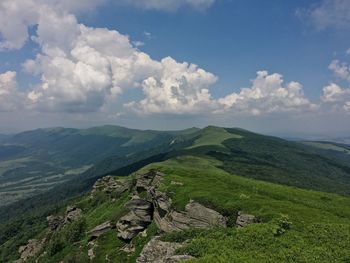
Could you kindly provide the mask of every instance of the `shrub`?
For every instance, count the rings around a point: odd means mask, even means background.
[[[64,231],[65,241],[66,239],[67,243],[73,243],[78,241],[85,235],[85,231],[87,227],[86,221],[84,218],[76,221],[67,226],[65,230]]]
[[[288,230],[290,229],[292,224],[289,220],[288,216],[282,216],[281,218],[277,220],[277,222],[272,231],[275,236],[279,236],[283,234]]]

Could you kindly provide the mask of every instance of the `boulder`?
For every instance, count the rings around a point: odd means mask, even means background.
[[[48,225],[51,231],[57,230],[58,228],[64,224],[64,220],[65,221],[63,216],[57,216],[51,215],[46,218],[48,223]]]
[[[35,256],[39,253],[42,248],[45,241],[46,240],[42,240],[40,241],[36,239],[32,239],[28,241],[28,242],[25,246],[21,246],[18,251],[20,254],[20,259],[15,262],[24,262],[28,260],[30,258]]]
[[[98,192],[102,192],[111,195],[118,196],[123,193],[129,190],[131,190],[130,189],[132,185],[131,180],[127,179],[116,179],[115,177],[109,176],[105,176],[105,177],[98,179],[94,185],[91,194],[92,199]]]
[[[79,219],[82,215],[82,210],[74,206],[68,206],[66,210],[65,224],[66,223],[70,223]]]
[[[136,182],[135,189],[137,193],[148,191],[152,188],[158,186],[164,174],[159,171],[153,170],[150,171],[146,173],[142,174],[141,174],[136,177]]]
[[[115,227],[113,226],[109,221],[97,226],[93,229],[87,233],[89,235],[90,239],[90,240],[98,238],[100,236],[111,229]]]
[[[139,233],[145,230],[152,221],[153,207],[152,203],[146,200],[141,199],[137,198],[138,199],[133,199],[126,203],[125,207],[131,211],[128,214],[124,216],[118,221],[116,226],[118,231],[118,237],[119,237],[125,240],[129,240],[135,237]]]
[[[193,228],[207,228],[215,226],[222,227],[226,227],[226,218],[216,211],[208,208],[198,203],[194,202],[190,202],[190,203],[186,205],[185,209],[187,213],[187,215],[190,219],[190,227]]]
[[[226,227],[226,223],[227,219],[219,213],[200,204],[195,202],[191,202],[185,206],[185,212],[180,212],[170,209],[170,205],[167,203],[167,209],[164,210],[160,208],[160,204],[155,201],[157,203],[158,207],[155,206],[154,218],[158,228],[164,232],[181,231],[192,228],[199,228],[222,227]]]
[[[131,254],[135,252],[135,247],[134,245],[130,243],[131,244],[126,244],[125,246],[120,249],[120,251],[122,251],[128,254]]]
[[[184,245],[180,243],[169,242],[165,242],[161,241],[159,235],[150,241],[143,249],[140,255],[135,262],[140,263],[173,263],[183,261],[187,259],[193,259],[193,257],[186,255],[175,255],[176,250],[182,247]]]
[[[236,226],[239,227],[244,227],[250,224],[257,223],[257,218],[253,215],[248,214],[244,214],[240,212],[238,212],[238,216],[236,222]]]

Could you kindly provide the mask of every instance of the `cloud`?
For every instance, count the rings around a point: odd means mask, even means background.
[[[54,12],[59,12],[64,13],[69,12],[74,13],[92,10],[106,1],[104,0],[89,0],[81,1],[59,0],[2,0],[0,3],[0,50],[9,50],[22,48],[29,36],[28,32],[28,28],[41,23],[41,16],[47,12],[52,15],[52,10],[57,10]],[[60,29],[60,22],[53,29],[57,30]],[[58,33],[61,33],[66,28],[62,27],[63,30],[59,30]],[[57,33],[57,38],[61,37]],[[55,33],[52,29],[51,34]],[[53,24],[49,25],[53,27]],[[60,40],[64,42],[64,39]]]
[[[331,106],[333,110],[340,111],[344,111],[350,113],[350,88],[344,88],[337,84],[333,82],[323,88],[323,94],[321,100],[325,103]],[[329,66],[329,69],[339,78],[350,84],[350,68],[347,63],[341,62],[337,60],[333,60]]]
[[[214,4],[215,0],[122,0],[122,3],[148,10],[174,11],[175,11],[180,8],[185,6],[193,8],[200,11],[205,10]]]
[[[73,14],[63,11],[54,5],[38,4],[38,2],[26,0],[36,6],[36,16],[37,26],[36,35],[31,38],[38,43],[41,48],[35,59],[28,60],[23,63],[23,67],[27,72],[40,77],[42,81],[36,87],[28,92],[27,97],[29,103],[28,108],[35,110],[57,112],[94,112],[106,109],[111,102],[121,93],[131,88],[143,88],[146,95],[151,95],[152,88],[163,88],[161,87],[151,87],[151,80],[160,81],[167,90],[168,82],[178,86],[179,97],[185,106],[186,95],[190,95],[194,88],[193,85],[199,84],[199,94],[194,94],[193,100],[203,100],[205,96],[209,96],[203,86],[208,77],[214,76],[193,65],[186,63],[181,64],[170,58],[159,61],[151,59],[149,55],[140,51],[132,43],[127,36],[121,34],[117,31],[100,28],[91,28],[79,23]],[[19,11],[21,7],[19,0],[12,3]],[[188,103],[197,104],[188,97]],[[171,75],[171,70],[177,71]],[[19,13],[25,13],[24,9]],[[29,36],[24,34],[24,38]]]
[[[323,92],[322,101],[327,102],[333,103],[334,102],[341,102],[348,97],[350,101],[350,89],[341,88],[341,87],[334,83],[332,83],[327,86],[323,88]]]
[[[212,102],[210,93],[209,92],[209,87],[216,82],[217,77],[211,73],[207,72],[196,65],[185,63],[179,63],[170,57],[168,57],[161,60],[161,70],[155,75],[148,78],[143,81],[142,85],[145,98],[139,102],[132,102],[125,105],[127,108],[137,112],[149,114],[149,113],[194,114],[206,110],[210,110]]]
[[[343,88],[334,83],[331,83],[331,84],[323,88],[323,95],[321,98],[323,102],[328,104],[332,106],[333,111],[345,111],[346,113],[350,113],[350,88]]]
[[[7,72],[0,74],[0,112],[4,112],[13,111],[17,109],[21,100],[20,96],[21,96],[17,88],[16,73],[16,72],[11,71],[7,71]]]
[[[346,63],[342,63],[338,60],[333,60],[329,66],[329,69],[338,77],[349,82],[350,82],[350,68]]]
[[[221,105],[225,112],[229,111],[237,114],[252,115],[262,115],[272,113],[289,112],[304,111],[308,111],[316,109],[317,105],[311,103],[304,95],[302,85],[297,82],[291,82],[284,85],[283,77],[279,74],[273,74],[269,75],[267,71],[258,71],[256,79],[252,80],[252,86],[249,88],[242,88],[240,92],[231,94],[218,100],[219,105]]]
[[[304,96],[302,84],[296,82],[284,83],[282,75],[259,71],[250,88],[244,88],[238,93],[232,93],[224,97],[215,99],[211,96],[210,89],[217,80],[215,75],[193,64],[186,62],[179,63],[169,56],[159,61],[153,59],[147,54],[138,49],[139,45],[133,43],[128,37],[115,30],[89,27],[79,23],[75,15],[69,11],[76,12],[94,7],[93,1],[88,1],[81,5],[70,1],[18,0],[4,0],[1,11],[6,19],[0,18],[0,31],[3,37],[2,48],[20,48],[28,38],[28,27],[35,25],[35,34],[30,38],[41,47],[34,59],[29,59],[23,63],[23,70],[40,78],[40,82],[29,90],[25,96],[12,88],[11,96],[21,99],[28,111],[84,113],[89,112],[105,112],[109,114],[116,113],[110,108],[119,95],[131,89],[143,90],[144,98],[126,103],[122,103],[127,111],[141,114],[201,114],[222,113],[252,115],[262,115],[279,112],[297,112],[313,110],[317,107]],[[214,2],[201,0],[195,1],[147,1],[151,5],[168,5],[176,9],[183,5],[191,5],[196,8]],[[5,22],[15,29],[21,28],[14,36],[4,34]],[[334,63],[334,68],[343,67],[338,63]],[[139,1],[139,4],[147,2]]]
[[[302,13],[304,15],[309,18],[314,25],[318,30],[323,30],[328,28],[345,29],[350,29],[350,1],[346,0],[322,0],[320,4],[311,8],[307,10],[299,10],[298,14]]]

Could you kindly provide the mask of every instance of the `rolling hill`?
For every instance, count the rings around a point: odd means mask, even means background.
[[[17,134],[0,142],[0,197],[2,201],[1,205],[9,204],[15,201],[42,193],[77,176],[86,172],[97,164],[108,158],[114,158],[113,168],[117,169],[133,161],[137,161],[148,156],[145,152],[149,152],[164,145],[168,146],[176,138],[196,132],[195,128],[182,131],[144,131],[115,126],[102,126],[88,129],[74,129],[60,128],[40,129]]]
[[[138,176],[157,170],[163,174],[158,190],[171,199],[171,209],[184,214],[188,203],[195,202],[220,213],[227,219],[227,228],[190,229],[185,231],[164,233],[154,219],[142,233],[127,241],[117,237],[118,232],[114,227],[105,231],[93,241],[94,262],[105,262],[106,258],[114,262],[135,262],[144,248],[159,233],[163,242],[186,242],[177,250],[178,254],[194,257],[188,262],[347,262],[350,258],[349,250],[350,242],[350,156],[344,146],[328,142],[321,145],[317,142],[292,142],[274,137],[261,135],[240,129],[229,129],[211,126],[206,128],[179,132],[159,132],[164,136],[169,136],[163,143],[161,138],[156,146],[134,154],[134,158],[107,157],[95,163],[93,167],[64,184],[53,187],[48,195],[44,193],[38,198],[33,197],[0,209],[2,215],[11,209],[10,217],[3,217],[0,229],[1,257],[5,262],[19,258],[18,247],[26,244],[29,239],[45,240],[40,253],[45,252],[38,262],[88,262],[91,247],[89,231],[108,221],[115,225],[127,212],[124,206],[135,193]],[[94,198],[89,191],[96,180],[107,175],[117,176],[115,180],[130,181],[131,188],[119,195],[103,191]],[[46,216],[53,214],[64,216],[67,204],[79,208],[82,212],[80,220],[53,232],[47,228]],[[155,132],[151,131],[144,135],[136,131],[126,143],[151,142]],[[241,213],[255,216],[256,222],[240,229],[235,222]],[[103,135],[120,139],[122,135],[105,128]],[[138,193],[140,198],[154,202],[151,192]],[[84,136],[101,133],[98,127],[83,131]],[[123,250],[131,244],[133,248],[132,252]],[[77,235],[71,236],[72,231]]]

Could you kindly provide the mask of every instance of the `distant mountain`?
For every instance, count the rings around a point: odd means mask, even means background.
[[[144,131],[115,126],[102,126],[86,129],[77,129],[59,128],[39,129],[20,133],[4,139],[0,142],[0,197],[2,201],[1,206],[17,200],[38,194],[81,174],[93,167],[104,160],[110,158],[114,160],[112,167],[116,169],[149,156],[152,150],[165,145],[164,150],[170,150],[169,145],[177,138],[197,132],[196,128],[180,131]]]
[[[0,135],[0,142],[1,142],[11,137],[13,135],[1,134]]]

